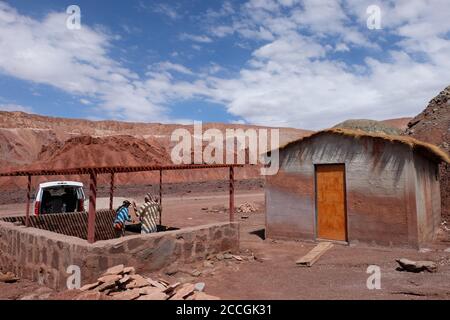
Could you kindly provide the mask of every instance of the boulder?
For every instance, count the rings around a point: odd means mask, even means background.
[[[413,272],[417,273],[419,272],[426,271],[432,273],[437,272],[437,264],[431,261],[414,261],[407,259],[404,258],[400,259],[396,259],[396,262],[400,265],[401,269],[409,272]]]

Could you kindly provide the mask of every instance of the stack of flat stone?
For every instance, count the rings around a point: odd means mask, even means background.
[[[162,279],[155,280],[136,274],[134,267],[126,267],[122,264],[110,268],[94,283],[84,285],[80,290],[82,293],[75,298],[79,300],[100,300],[104,299],[123,300],[217,300],[220,298],[203,293],[204,283],[193,284],[189,283],[182,284],[178,282],[172,284]]]

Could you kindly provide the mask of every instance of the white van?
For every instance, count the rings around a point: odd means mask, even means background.
[[[43,214],[63,213],[68,212],[81,212],[85,210],[85,195],[83,189],[83,183],[71,181],[55,181],[51,182],[41,183],[37,192],[34,205],[34,212],[36,216]]]

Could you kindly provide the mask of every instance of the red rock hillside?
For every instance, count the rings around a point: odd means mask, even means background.
[[[406,134],[426,142],[432,143],[439,146],[448,153],[450,152],[450,85],[429,102],[429,103],[425,110],[414,118],[408,123],[408,127],[405,133]],[[440,176],[443,217],[450,221],[450,167],[447,163],[440,166]]]

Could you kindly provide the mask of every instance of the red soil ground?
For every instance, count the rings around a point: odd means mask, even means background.
[[[450,252],[443,251],[450,246],[450,233],[445,240],[427,246],[431,251],[421,252],[412,249],[392,248],[360,245],[354,246],[336,245],[321,257],[319,261],[310,268],[297,267],[295,261],[310,250],[315,244],[308,242],[264,239],[264,195],[260,190],[248,191],[240,190],[235,197],[237,205],[248,201],[259,209],[244,220],[244,214],[237,214],[237,219],[240,223],[241,250],[234,253],[246,258],[253,255],[256,259],[242,261],[212,258],[206,263],[171,266],[159,272],[146,275],[155,278],[164,278],[171,282],[206,282],[206,293],[226,299],[419,299],[450,299]],[[164,198],[164,208],[163,223],[170,226],[185,227],[228,220],[228,213],[226,209],[228,201],[227,192],[204,190],[197,188],[195,192]],[[0,299],[19,299],[24,297],[28,299],[72,299],[76,293],[68,291],[48,293],[48,290],[26,280],[21,280],[15,284],[0,284]],[[431,260],[438,263],[438,272],[418,274],[396,271],[398,258],[406,258],[414,260]],[[368,276],[366,272],[369,265],[378,265],[381,269],[381,290],[367,290],[366,283]],[[194,270],[201,271],[199,276],[192,275]],[[176,274],[167,275],[168,269]],[[215,209],[213,213],[204,208]],[[142,195],[137,200],[142,202]]]

